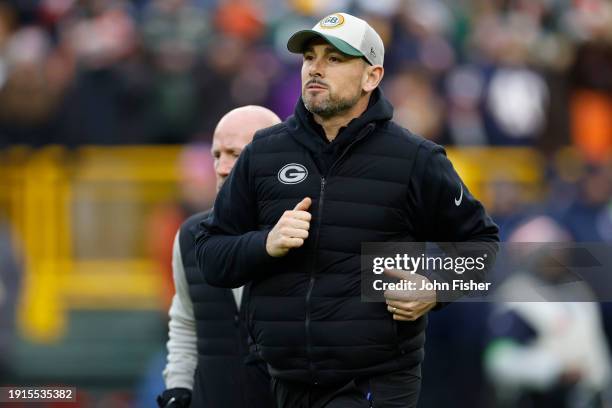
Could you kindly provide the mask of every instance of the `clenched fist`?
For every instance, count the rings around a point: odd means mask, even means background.
[[[405,321],[415,321],[436,306],[437,302],[437,295],[435,290],[422,289],[424,290],[387,290],[383,293],[386,300],[388,311],[392,313],[394,320]],[[385,269],[384,274],[390,277],[415,283],[417,288],[422,288],[423,282],[430,283],[428,278],[402,270],[394,269]]]
[[[301,247],[308,236],[308,232],[310,227],[310,222],[312,217],[308,210],[312,203],[310,198],[306,197],[296,205],[294,209],[285,211],[279,220],[268,235],[266,243],[266,250],[269,255],[273,257],[281,257],[286,255],[290,249]]]

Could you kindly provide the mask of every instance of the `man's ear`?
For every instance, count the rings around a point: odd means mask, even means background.
[[[364,92],[370,92],[374,90],[378,86],[382,79],[384,75],[384,68],[380,65],[376,65],[372,66],[368,64],[364,72],[363,83],[362,87]]]

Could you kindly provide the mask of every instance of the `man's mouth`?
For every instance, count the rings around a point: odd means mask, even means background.
[[[312,83],[307,84],[306,89],[313,90],[323,90],[328,88],[324,85],[316,82],[312,82]]]

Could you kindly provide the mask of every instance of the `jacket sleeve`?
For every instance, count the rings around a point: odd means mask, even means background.
[[[474,198],[453,167],[443,148],[436,145],[431,151],[425,165],[422,183],[424,234],[426,241],[437,243],[441,250],[451,257],[474,257],[486,254],[486,268],[481,271],[474,271],[460,275],[453,272],[443,273],[431,273],[427,278],[449,282],[454,279],[471,280],[477,282],[481,282],[485,280],[487,270],[493,266],[498,249],[499,231],[497,226],[488,215],[480,202]],[[444,300],[454,300],[468,293],[456,291],[444,294],[438,308],[442,307],[448,303]]]
[[[264,268],[265,264],[273,258],[268,255],[265,247],[269,230],[259,230],[257,219],[257,205],[253,185],[253,176],[250,172],[250,163],[251,145],[248,145],[243,151],[220,191],[215,202],[213,212],[210,217],[202,222],[196,235],[196,253],[198,265],[208,283],[215,286],[233,288],[241,286],[254,279]]]
[[[427,240],[434,242],[499,242],[498,228],[488,215],[480,202],[474,198],[457,173],[445,153],[444,149],[438,146],[431,152],[424,171],[423,190],[424,208],[428,211],[426,231]]]
[[[177,234],[173,247],[172,265],[174,282],[176,290],[169,313],[169,339],[167,343],[168,354],[166,367],[163,371],[163,375],[167,389],[176,388],[186,388],[192,390],[197,363],[196,328],[192,302],[189,295],[184,266],[182,260],[179,239]]]

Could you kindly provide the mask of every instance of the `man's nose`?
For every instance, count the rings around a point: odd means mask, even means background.
[[[218,175],[222,177],[226,177],[228,176],[230,172],[232,167],[231,160],[230,160],[226,157],[222,156],[219,160],[216,170]]]
[[[312,77],[317,76],[322,77],[323,75],[323,65],[321,59],[317,58],[313,59],[310,65],[309,70],[309,75]]]

